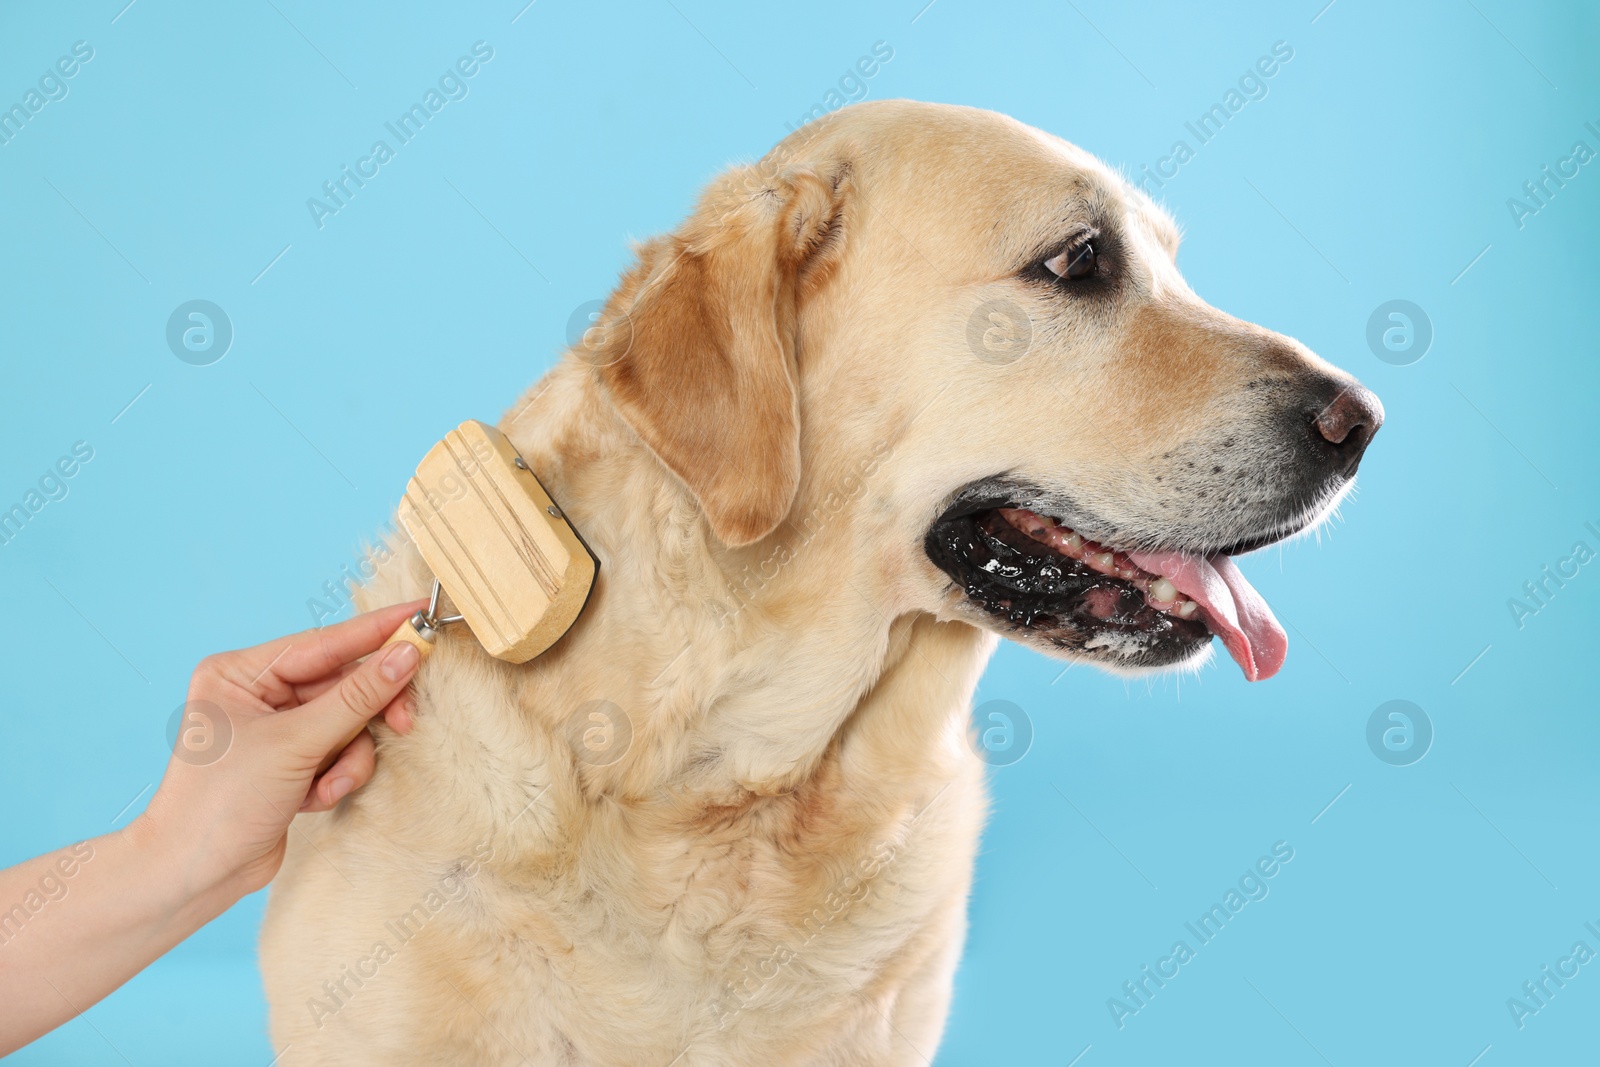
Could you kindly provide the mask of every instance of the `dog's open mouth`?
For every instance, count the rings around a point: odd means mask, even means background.
[[[950,512],[929,530],[926,547],[931,559],[960,584],[971,601],[1018,632],[1116,664],[1132,667],[1168,666],[1192,658],[1216,635],[1251,682],[1271,677],[1283,665],[1288,639],[1267,605],[1227,554],[1202,554],[1180,550],[1120,551],[1094,541],[1050,517],[1012,505]]]

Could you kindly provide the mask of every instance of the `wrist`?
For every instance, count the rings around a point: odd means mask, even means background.
[[[148,867],[148,884],[156,888],[158,902],[163,911],[184,925],[196,929],[224,911],[246,891],[233,887],[234,873],[219,862],[216,853],[205,840],[206,835],[190,832],[164,818],[157,802],[128,824],[121,833],[129,848]]]

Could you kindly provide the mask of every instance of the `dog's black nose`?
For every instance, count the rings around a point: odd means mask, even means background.
[[[1345,477],[1353,476],[1370,441],[1383,423],[1384,413],[1381,403],[1371,391],[1355,382],[1329,381],[1321,392],[1320,402],[1312,411],[1312,440],[1327,459],[1333,473]]]

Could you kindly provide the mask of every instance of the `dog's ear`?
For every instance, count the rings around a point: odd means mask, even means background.
[[[603,311],[603,342],[592,358],[620,413],[637,434],[696,497],[717,537],[732,548],[754,543],[767,535],[789,514],[800,478],[796,335],[799,309],[837,264],[844,236],[848,165],[759,165],[730,170],[709,187],[690,219],[677,232],[641,246],[638,265],[629,272]]]

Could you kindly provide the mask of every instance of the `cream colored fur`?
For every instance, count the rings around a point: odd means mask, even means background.
[[[404,738],[381,729],[374,781],[331,813],[299,817],[262,933],[262,965],[281,1064],[882,1065],[927,1063],[938,1046],[965,930],[965,910],[985,802],[983,768],[965,740],[971,695],[995,643],[921,549],[927,526],[955,487],[1029,457],[1044,471],[1074,469],[1111,515],[1141,484],[1130,467],[1171,447],[1183,419],[1210,417],[1238,391],[1249,361],[1224,345],[1204,373],[1164,368],[1156,349],[1187,329],[1273,337],[1201,304],[1175,271],[1176,232],[1155,207],[1082,151],[998,114],[893,101],[849,108],[793,137],[764,162],[718,179],[686,232],[713,243],[724,226],[756,225],[792,208],[802,223],[839,212],[838,246],[825,277],[796,268],[800,295],[778,318],[777,364],[793,379],[799,466],[792,495],[767,493],[786,521],[764,532],[761,514],[728,518],[730,487],[709,485],[619,408],[617,370],[569,355],[500,423],[602,560],[599,583],[580,623],[546,655],[521,668],[492,660],[456,627],[418,675],[416,728]],[[1009,292],[1010,256],[1064,227],[1074,199],[1091,198],[1127,221],[1136,315],[1036,332],[1036,351],[1006,367],[975,358],[965,332],[977,301]],[[366,590],[368,607],[425,595],[431,575],[407,549]],[[595,707],[632,733],[624,755],[606,766],[584,757],[583,732]],[[677,268],[671,247],[647,247],[618,310],[634,307]],[[777,437],[769,471],[746,475],[770,489],[788,461]],[[710,461],[738,474],[738,454]]]

